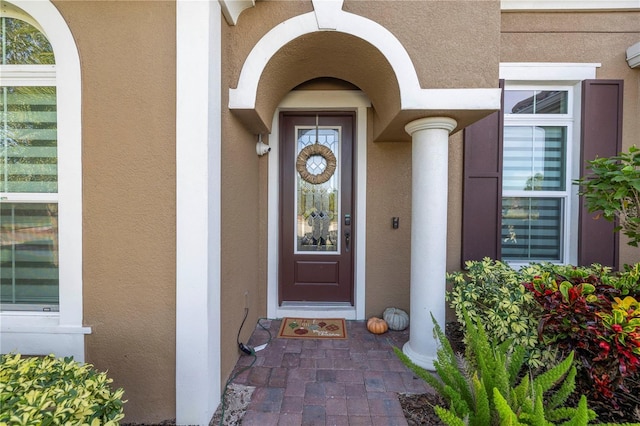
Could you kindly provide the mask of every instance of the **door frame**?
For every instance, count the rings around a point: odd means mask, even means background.
[[[269,142],[270,148],[268,174],[268,223],[267,238],[269,242],[267,257],[267,317],[278,318],[296,316],[311,318],[332,316],[348,319],[365,319],[366,199],[367,159],[367,113],[372,104],[363,92],[354,90],[328,91],[301,90],[290,92],[282,101],[274,114]],[[354,142],[354,215],[358,215],[355,224],[353,275],[354,283],[354,305],[339,303],[288,303],[282,306],[278,305],[279,225],[280,186],[279,181],[279,112],[292,110],[335,111],[355,111],[356,115],[354,131],[356,136]]]

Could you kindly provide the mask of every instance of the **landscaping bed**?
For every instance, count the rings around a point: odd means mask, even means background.
[[[628,380],[628,392],[619,392],[617,398],[619,406],[617,409],[612,406],[610,401],[595,399],[593,393],[593,387],[584,379],[576,381],[576,389],[568,405],[577,405],[580,394],[588,395],[589,407],[597,413],[597,421],[604,423],[640,423],[640,382],[637,378]],[[437,405],[447,407],[446,401],[439,395],[435,393],[425,393],[423,394],[398,394],[399,401],[409,426],[418,426],[422,425],[439,426],[445,425],[436,414],[433,407]],[[463,354],[465,350],[465,346],[462,340],[463,335],[457,322],[449,322],[446,326],[446,335],[454,350],[458,353]]]
[[[436,390],[435,395],[402,395],[399,401],[410,424],[441,424],[439,418],[456,423],[469,416],[471,424],[487,424],[501,421],[530,423],[534,417],[540,422],[554,424],[568,418],[579,418],[576,424],[621,423],[640,424],[640,264],[628,265],[620,272],[595,264],[584,267],[538,263],[515,269],[502,262],[486,258],[481,261],[467,262],[465,270],[446,275],[451,289],[446,296],[457,317],[457,323],[447,324],[446,333],[436,328],[441,347],[438,352],[437,376],[430,375],[401,353],[396,353],[414,372]],[[470,347],[466,352],[462,340]],[[465,333],[454,333],[460,327]]]

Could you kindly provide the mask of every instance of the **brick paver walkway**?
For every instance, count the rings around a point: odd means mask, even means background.
[[[408,339],[409,331],[391,331],[379,336],[367,332],[364,321],[347,321],[348,340],[276,339],[280,320],[262,320],[261,324],[270,330],[273,338],[264,350],[257,352],[257,357],[253,366],[236,377],[234,383],[256,387],[243,420],[243,425],[323,425],[407,425],[397,397],[398,393],[423,393],[427,391],[425,383],[413,375],[397,358],[392,350],[393,346],[401,347]],[[257,325],[248,345],[256,346],[268,341],[268,333]],[[241,356],[233,373],[251,364],[253,356]]]

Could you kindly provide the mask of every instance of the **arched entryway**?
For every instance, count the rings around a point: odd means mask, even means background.
[[[413,208],[411,247],[411,314],[414,322],[429,323],[432,314],[440,323],[444,323],[445,304],[444,297],[446,262],[446,231],[447,215],[447,143],[449,134],[466,126],[499,107],[500,89],[421,89],[415,68],[405,48],[391,32],[376,22],[342,10],[343,2],[312,0],[314,11],[288,19],[266,33],[255,45],[244,61],[236,88],[229,89],[229,108],[242,122],[246,129],[256,134],[270,134],[270,143],[279,140],[278,111],[287,108],[287,94],[300,83],[320,77],[331,77],[345,80],[359,87],[370,101],[373,113],[369,114],[371,135],[373,141],[413,141],[413,160],[412,197],[414,204],[429,206],[418,213]],[[427,334],[416,329],[405,349],[415,362],[426,367],[432,367],[436,347]],[[278,259],[271,249],[269,253],[269,316],[283,316],[277,288]],[[365,314],[364,298],[360,299],[366,288],[363,277],[362,284],[356,284],[356,296],[348,318],[363,319]],[[281,199],[280,182],[271,182],[278,177],[277,154],[270,160],[270,199]],[[270,209],[269,234],[270,247],[281,237],[278,221],[273,219],[275,210]],[[364,277],[364,260],[360,267],[356,260],[355,275]],[[329,101],[318,108],[331,109],[337,106]],[[366,197],[366,186],[357,191],[358,197]],[[302,306],[308,316],[313,314],[312,306]],[[301,102],[291,108],[313,108]],[[366,224],[360,236],[366,239]],[[360,150],[357,158],[367,158]],[[360,117],[367,117],[365,106]],[[424,172],[427,163],[429,171]]]

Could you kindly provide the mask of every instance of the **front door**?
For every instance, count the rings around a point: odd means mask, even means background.
[[[353,263],[355,219],[353,212],[353,148],[355,113],[323,112],[282,112],[280,118],[280,163],[281,201],[279,291],[279,302],[347,302],[353,305]]]

